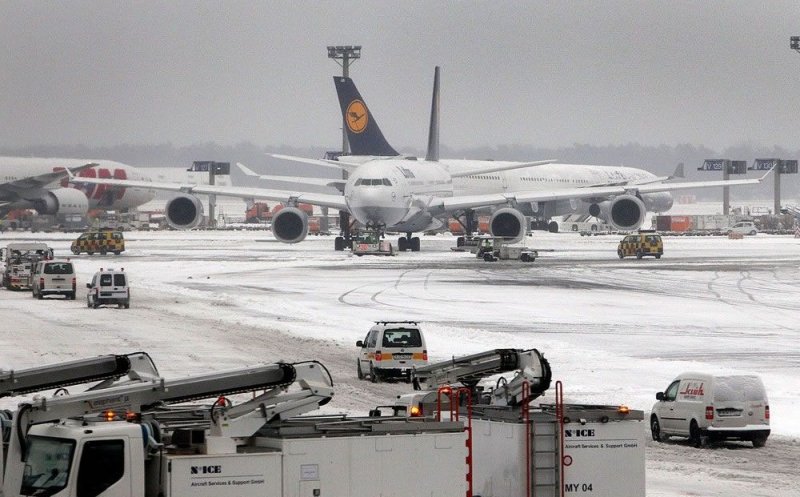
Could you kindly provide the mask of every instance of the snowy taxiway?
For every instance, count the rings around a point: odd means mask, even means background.
[[[78,301],[35,300],[28,294],[0,290],[0,368],[20,368],[98,354],[149,351],[164,376],[172,377],[258,362],[317,359],[328,365],[336,382],[336,396],[326,409],[361,413],[410,389],[404,384],[373,384],[355,379],[355,341],[364,337],[373,319],[422,320],[432,361],[498,347],[537,348],[550,360],[556,378],[563,381],[568,402],[622,404],[649,411],[657,393],[683,370],[700,370],[715,373],[757,373],[763,377],[770,399],[773,435],[763,450],[733,443],[701,451],[682,443],[648,444],[648,495],[800,495],[794,467],[800,456],[800,336],[800,239],[763,235],[733,241],[722,237],[665,237],[665,256],[659,261],[616,258],[617,236],[582,237],[572,234],[537,234],[526,241],[533,248],[550,249],[532,264],[478,261],[471,254],[450,252],[455,240],[449,236],[423,237],[422,252],[370,259],[333,252],[333,238],[316,236],[294,246],[277,243],[268,232],[127,233],[127,251],[121,256],[75,256],[80,288],[99,267],[123,267],[130,275],[132,290],[131,310],[88,309],[80,293]],[[47,240],[59,255],[68,255],[70,234],[0,234],[0,246],[21,239]]]

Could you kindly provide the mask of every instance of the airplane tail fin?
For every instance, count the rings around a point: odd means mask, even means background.
[[[682,162],[677,165],[675,170],[671,176],[670,175],[670,179],[673,178],[685,178],[684,167],[684,163]]]
[[[351,79],[339,76],[333,76],[343,116],[343,124],[347,132],[348,140],[352,155],[381,156],[398,156],[398,152],[389,145],[359,92]]]
[[[440,71],[440,67],[436,65],[435,72],[430,121],[428,143],[426,158],[427,161],[439,161],[439,109],[440,95],[439,91]]]

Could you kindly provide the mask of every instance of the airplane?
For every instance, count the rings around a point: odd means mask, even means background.
[[[420,250],[420,240],[412,234],[441,227],[448,218],[478,209],[492,209],[489,232],[512,243],[521,239],[527,231],[525,216],[566,205],[575,210],[582,208],[609,219],[620,229],[636,229],[642,224],[647,207],[672,206],[669,191],[690,188],[757,184],[763,179],[672,183],[641,169],[559,164],[554,169],[552,160],[525,162],[456,160],[439,160],[439,67],[436,67],[427,155],[425,159],[396,155],[340,157],[336,160],[316,159],[272,154],[273,157],[336,168],[348,172],[348,177],[339,193],[312,193],[303,191],[154,182],[145,184],[127,180],[81,178],[75,180],[87,183],[134,187],[140,186],[179,193],[165,209],[165,218],[173,228],[188,229],[196,227],[202,219],[202,205],[196,195],[210,194],[251,199],[277,200],[287,204],[272,220],[272,233],[280,242],[295,243],[305,240],[308,230],[308,217],[296,204],[303,203],[346,211],[361,225],[381,236],[388,230],[404,233],[398,240],[398,250]],[[379,136],[372,131],[378,126],[357,90],[357,99],[342,107],[353,111],[345,114],[348,133],[364,136]],[[526,170],[512,185],[502,173],[506,171]],[[344,237],[336,237],[335,250],[344,250]],[[382,148],[378,154],[392,153],[388,148]],[[353,84],[349,78],[341,78],[341,82]]]
[[[113,188],[107,185],[81,184],[70,184],[69,177],[104,178],[131,179],[144,181],[150,179],[134,167],[114,161],[98,160],[43,158],[0,157],[0,218],[4,217],[11,209],[34,209],[40,214],[76,214],[85,215],[89,209],[124,210],[136,207],[152,200],[155,192],[145,189]]]

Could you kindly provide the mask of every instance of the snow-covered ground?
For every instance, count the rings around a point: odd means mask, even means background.
[[[334,252],[331,237],[312,237],[297,245],[281,245],[267,232],[128,232],[123,256],[74,256],[81,287],[99,267],[124,267],[131,277],[132,309],[87,309],[84,300],[32,299],[29,294],[0,290],[0,368],[21,368],[106,353],[149,351],[164,376],[171,377],[279,360],[319,359],[330,368],[336,382],[336,395],[326,409],[362,413],[409,390],[404,384],[373,384],[355,379],[356,340],[363,338],[373,319],[413,319],[422,321],[432,361],[498,347],[537,348],[550,360],[556,378],[564,382],[567,402],[622,404],[649,412],[657,393],[683,370],[699,370],[714,373],[758,373],[763,379],[769,393],[773,434],[764,450],[733,442],[708,449],[694,449],[685,443],[647,444],[648,496],[800,496],[796,465],[800,458],[800,239],[759,234],[739,241],[720,237],[665,238],[665,256],[660,260],[617,259],[616,245],[620,237],[538,233],[526,240],[529,246],[547,250],[532,264],[504,261],[486,264],[467,253],[450,252],[455,239],[448,235],[422,237],[422,252],[388,257],[358,257]],[[0,245],[23,238],[49,241],[58,255],[67,255],[71,234],[0,234]]]

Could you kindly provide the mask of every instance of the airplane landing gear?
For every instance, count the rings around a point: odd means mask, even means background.
[[[414,252],[420,251],[420,241],[419,237],[412,237],[412,233],[407,233],[405,237],[400,237],[398,240],[398,249],[400,252],[410,250]]]

